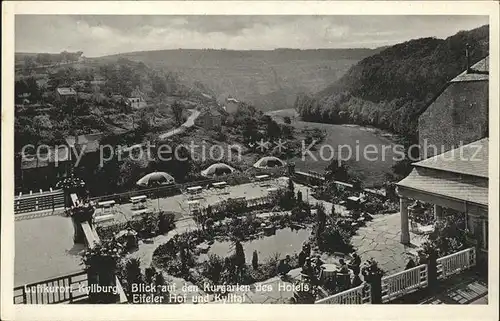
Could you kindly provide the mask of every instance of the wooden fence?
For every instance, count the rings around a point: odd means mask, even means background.
[[[387,303],[408,294],[428,287],[429,283],[428,264],[423,264],[416,267],[384,277],[381,281],[382,295],[382,303]],[[470,248],[442,257],[437,260],[437,265],[438,279],[442,280],[452,275],[460,273],[475,266],[476,264],[476,255],[475,248]],[[371,303],[371,298],[365,293],[366,289],[366,285],[350,289],[320,300],[316,301],[315,304],[358,304]]]
[[[418,266],[392,275],[382,278],[382,302],[385,303],[405,295],[423,288],[426,288],[428,284],[428,269],[426,263]]]
[[[476,255],[475,248],[470,248],[442,257],[437,260],[437,267],[438,279],[445,279],[450,276],[459,273],[472,267],[476,265]]]
[[[87,273],[84,270],[79,272],[50,279],[20,286],[14,288],[14,304],[47,304],[70,303],[82,300],[88,297],[87,287],[88,283]]]
[[[23,195],[21,194],[14,197],[14,213],[16,214],[27,213],[36,211],[49,210],[54,210],[58,208],[64,208],[65,203],[64,194],[63,190],[60,189],[56,190],[52,190],[48,191],[41,191],[37,193],[32,193]]]
[[[367,304],[371,303],[371,298],[370,285],[366,283],[357,287],[341,292],[329,297],[319,300],[314,303],[318,304]]]

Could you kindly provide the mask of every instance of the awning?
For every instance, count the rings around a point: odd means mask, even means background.
[[[398,190],[398,194],[402,197],[411,198],[461,211],[467,211],[473,209],[478,210],[478,207],[483,213],[488,207],[488,180],[480,177],[471,177],[465,178],[459,175],[449,177],[438,175],[433,175],[433,171],[421,169],[414,169],[409,175],[397,184]]]

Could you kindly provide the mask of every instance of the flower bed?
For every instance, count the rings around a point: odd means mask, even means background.
[[[167,233],[175,228],[175,214],[170,212],[165,212],[160,212],[145,214],[139,217],[132,219],[127,222],[103,226],[97,226],[96,230],[101,239],[113,239],[116,233],[130,228],[136,231],[139,238],[145,239]]]
[[[270,215],[264,218],[258,216],[254,213],[249,213],[245,216],[224,219],[206,228],[187,232],[173,236],[169,241],[157,247],[153,254],[153,264],[164,270],[170,275],[183,278],[201,286],[206,282],[213,284],[220,284],[224,282],[246,284],[250,284],[268,279],[278,274],[278,264],[280,257],[279,253],[273,255],[261,264],[257,263],[255,268],[248,268],[244,260],[240,263],[235,254],[224,258],[217,255],[209,255],[208,260],[203,261],[199,260],[202,250],[198,247],[201,243],[210,244],[214,242],[231,242],[241,245],[240,241],[249,241],[272,235],[278,230],[285,228],[293,228],[297,229],[305,227],[313,221],[309,211],[304,210],[303,214],[294,216],[290,213]],[[290,268],[298,267],[298,254],[291,254],[289,262]],[[302,221],[294,221],[298,217]]]

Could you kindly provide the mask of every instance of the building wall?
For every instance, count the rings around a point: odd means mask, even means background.
[[[451,83],[445,90],[427,109],[419,118],[419,142],[421,149],[421,157],[427,158],[466,144],[476,141],[484,137],[488,127],[488,81],[478,81],[476,82],[463,82]],[[436,153],[430,146],[435,146],[438,148]]]
[[[226,112],[229,113],[235,113],[238,109],[238,104],[234,102],[229,102],[229,100],[226,104]]]
[[[210,129],[219,128],[221,127],[222,123],[221,117],[219,116],[208,114],[204,114],[197,118],[196,124],[206,129]]]

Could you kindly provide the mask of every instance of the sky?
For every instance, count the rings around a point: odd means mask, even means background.
[[[489,23],[488,16],[297,16],[223,16],[123,15],[17,15],[15,19],[15,52],[38,52],[84,51],[84,56],[93,57],[135,51],[187,48],[192,49],[209,48],[213,49],[256,50],[271,50],[277,48],[313,49],[318,48],[375,48],[424,37],[446,38],[462,30],[469,30]]]

